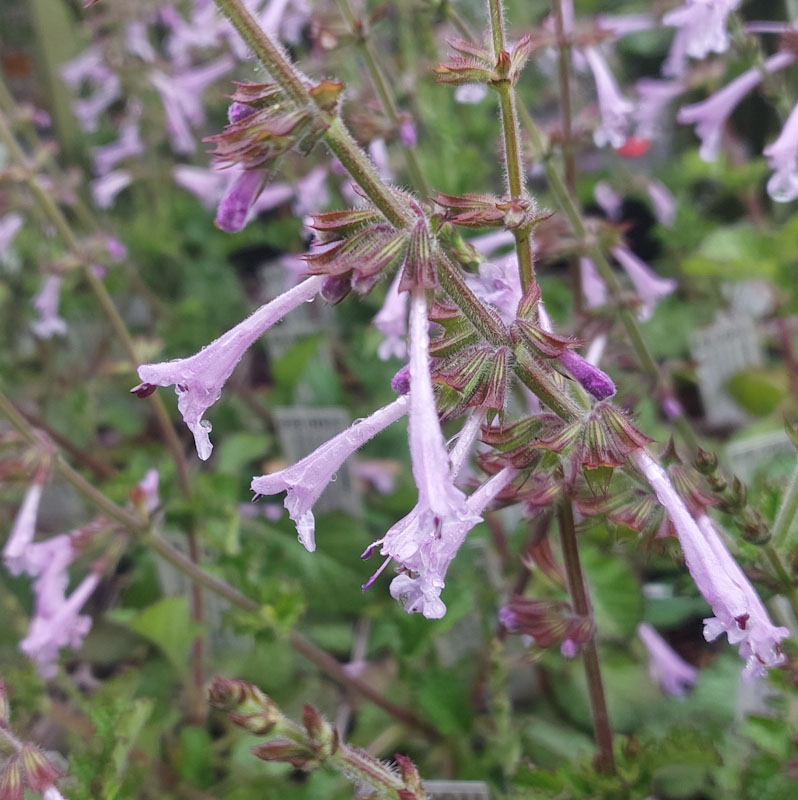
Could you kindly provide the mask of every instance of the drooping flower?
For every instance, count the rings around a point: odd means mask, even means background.
[[[603,400],[614,396],[617,391],[613,381],[608,375],[572,350],[566,348],[557,360],[586,391],[598,400]]]
[[[39,471],[27,489],[22,503],[13,523],[9,537],[3,549],[3,560],[7,570],[13,575],[20,575],[26,568],[26,560],[27,552],[33,540],[41,497],[43,489],[44,473]]]
[[[795,61],[796,55],[788,52],[779,52],[767,59],[762,67],[753,67],[743,73],[720,90],[701,102],[682,107],[677,114],[677,121],[682,124],[694,125],[697,134],[701,140],[700,156],[704,161],[711,162],[716,159],[721,145],[723,131],[728,119],[740,101],[762,81],[763,71],[771,73],[785,68]]]
[[[95,173],[100,176],[108,174],[118,164],[125,159],[139,155],[144,152],[144,146],[140,138],[138,122],[131,122],[124,124],[121,128],[119,137],[116,141],[106,145],[92,148],[92,156]]]
[[[739,644],[739,654],[747,661],[742,676],[747,679],[765,674],[767,667],[777,666],[785,660],[779,645],[789,634],[788,628],[774,626],[757,593],[725,546],[711,520],[704,513],[694,520],[666,473],[642,448],[631,456],[654,490],[659,501],[670,517],[682,547],[687,567],[700,592],[710,605],[715,616],[704,620],[704,636],[710,642],[725,632],[730,644]]]
[[[630,116],[634,110],[634,105],[622,95],[615,79],[610,70],[604,57],[596,47],[586,47],[583,52],[593,74],[596,86],[601,123],[594,133],[595,144],[599,147],[608,145],[615,149],[622,147],[627,139]]]
[[[23,225],[24,221],[22,216],[15,212],[11,212],[0,218],[0,262],[4,261],[14,239]]]
[[[55,336],[65,336],[67,331],[67,325],[65,321],[58,313],[60,299],[61,277],[57,275],[47,275],[44,280],[41,289],[33,298],[32,304],[39,317],[30,324],[35,335],[41,339],[49,339]]]
[[[637,634],[645,646],[649,659],[649,673],[652,681],[660,686],[666,693],[676,696],[683,696],[688,689],[694,685],[698,677],[698,669],[685,661],[682,657],[678,655],[658,632],[649,623],[640,623],[637,628]]]
[[[770,166],[774,171],[767,184],[767,192],[775,202],[790,202],[798,197],[798,103],[793,109],[787,119],[779,137],[764,150],[764,154],[768,159]]]
[[[677,284],[675,280],[662,278],[657,275],[638,257],[630,250],[623,246],[612,247],[612,254],[626,272],[634,286],[641,303],[639,314],[640,320],[646,320],[650,318],[656,305],[661,298],[675,291]]]
[[[479,265],[479,275],[469,275],[466,280],[470,288],[481,301],[495,307],[504,322],[510,324],[515,318],[517,308],[523,294],[519,274],[517,258],[514,252]]]
[[[675,221],[676,215],[676,202],[673,195],[664,183],[658,180],[649,180],[646,186],[648,194],[653,206],[655,215],[658,221],[663,225],[668,226],[672,226]]]
[[[651,141],[657,138],[668,127],[663,124],[663,115],[669,104],[686,89],[682,81],[666,81],[647,78],[636,81],[637,103],[634,116],[636,124],[635,134],[639,138]]]
[[[588,257],[584,256],[580,258],[580,273],[582,293],[587,309],[594,308],[605,305],[607,301],[607,287],[600,275],[594,262]]]
[[[208,435],[212,425],[202,417],[219,398],[224,384],[248,348],[269,328],[303,303],[313,300],[324,280],[320,275],[306,280],[260,308],[249,317],[191,357],[155,364],[142,365],[137,369],[142,384],[131,391],[144,397],[157,386],[174,386],[178,399],[178,407],[184,420],[194,436],[199,457],[206,461],[213,448]]]
[[[381,360],[388,360],[394,356],[403,360],[407,354],[407,346],[404,338],[407,331],[407,320],[408,292],[398,292],[398,287],[402,277],[402,272],[398,271],[386,294],[385,300],[381,309],[373,319],[374,324],[385,338],[378,348],[378,355]]]
[[[151,63],[156,60],[156,53],[149,40],[147,26],[142,20],[131,20],[127,25],[125,29],[125,43],[129,52],[139,58],[144,62]]]
[[[663,24],[677,28],[677,36],[684,38],[680,45],[688,56],[703,60],[710,52],[723,53],[729,48],[729,36],[725,26],[728,15],[740,5],[741,0],[687,0],[686,4],[665,14],[662,20]]]
[[[368,459],[366,460],[357,460],[352,467],[354,475],[359,479],[369,484],[380,494],[391,494],[396,488],[396,474],[398,467],[398,462],[375,459]]]
[[[219,203],[216,214],[215,221],[216,226],[227,233],[236,233],[244,228],[252,207],[263,189],[266,177],[263,172],[255,170],[244,170],[239,173],[234,183],[230,185]]]
[[[132,183],[133,177],[128,171],[121,169],[116,169],[92,181],[90,185],[90,189],[93,201],[96,206],[101,209],[107,209],[113,206],[117,195],[128,186]]]
[[[593,196],[596,202],[609,220],[613,222],[619,222],[622,215],[623,197],[615,191],[613,187],[606,181],[601,180],[595,186],[593,192]]]
[[[407,413],[408,397],[400,397],[393,402],[354,424],[322,445],[313,452],[292,466],[267,475],[253,478],[250,489],[257,495],[270,495],[286,491],[285,506],[296,526],[300,542],[310,552],[315,551],[315,521],[312,508],[341,465],[357,450],[373,437]]]

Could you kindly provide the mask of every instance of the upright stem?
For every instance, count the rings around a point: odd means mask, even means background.
[[[613,775],[616,770],[613,748],[613,737],[604,692],[595,637],[582,646],[581,652],[584,665],[593,720],[595,738],[598,749],[597,766],[600,771]],[[570,500],[566,499],[560,503],[558,510],[561,543],[565,567],[574,610],[579,616],[590,617],[592,613],[580,561],[572,508]]]
[[[772,529],[772,545],[777,548],[784,546],[784,550],[790,540],[789,534],[792,523],[798,510],[798,464],[796,464],[783,498]]]
[[[364,26],[363,21],[355,16],[349,0],[338,0],[341,11],[357,41],[357,45],[360,51],[378,95],[383,109],[397,131],[401,124],[398,107],[387,80],[384,75],[374,54],[372,43]],[[423,196],[427,198],[430,194],[430,188],[418,161],[415,150],[401,142],[411,180],[415,188]]]
[[[522,150],[515,89],[510,79],[494,84],[499,96],[503,133],[507,191],[512,199],[523,199],[525,192],[525,181]],[[535,270],[530,229],[515,230],[516,250],[522,287],[525,291],[535,280]],[[504,34],[504,23],[503,0],[489,0],[489,12],[494,54],[497,60],[507,56]]]

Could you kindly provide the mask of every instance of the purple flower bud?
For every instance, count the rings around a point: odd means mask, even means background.
[[[175,386],[180,413],[194,436],[199,457],[205,461],[210,455],[213,447],[208,436],[212,426],[202,416],[219,399],[224,384],[248,348],[270,327],[303,303],[313,300],[324,280],[320,275],[308,279],[261,307],[246,319],[191,357],[155,364],[142,365],[137,370],[142,383],[132,391],[140,396],[152,386]]]
[[[310,553],[315,550],[315,522],[312,507],[345,460],[377,434],[406,414],[409,400],[405,397],[400,397],[392,403],[373,413],[370,417],[356,422],[349,428],[326,442],[309,455],[292,466],[267,475],[253,478],[250,489],[257,495],[269,495],[287,491],[285,506],[296,525],[300,542]]]
[[[236,233],[243,229],[246,223],[250,210],[264,187],[265,177],[264,172],[257,170],[246,170],[241,173],[235,181],[227,190],[219,204],[214,223],[223,231],[229,233]]]
[[[351,291],[351,276],[326,276],[320,292],[324,300],[329,303],[334,305],[342,301]]]
[[[767,192],[775,202],[790,202],[798,198],[798,104],[791,112],[786,121],[779,137],[764,150],[764,154],[768,159],[770,166],[774,171],[767,185]]]
[[[598,400],[603,400],[613,396],[616,392],[616,388],[611,378],[601,370],[590,363],[570,349],[564,351],[558,360],[562,366],[566,368],[573,378],[579,382],[588,393]]]
[[[412,149],[417,146],[417,134],[415,126],[412,120],[404,119],[399,126],[399,135],[401,143],[404,147]]]
[[[230,124],[233,124],[241,121],[253,115],[258,110],[247,104],[235,101],[228,107],[228,120]]]
[[[405,395],[409,393],[410,389],[410,372],[409,365],[405,365],[396,372],[391,381],[391,387],[398,395]]]
[[[656,683],[667,693],[676,696],[681,696],[685,694],[686,690],[694,685],[698,676],[698,669],[685,661],[679,656],[653,627],[647,623],[640,623],[637,628],[638,635],[645,646],[649,657],[649,673],[652,681]]]

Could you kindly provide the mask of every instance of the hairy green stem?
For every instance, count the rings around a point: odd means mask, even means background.
[[[355,16],[349,0],[338,0],[339,7],[356,40],[358,48],[369,72],[370,76],[381,102],[383,109],[398,132],[401,123],[397,103],[394,97],[387,80],[375,56],[372,44],[362,21]],[[430,194],[430,188],[419,163],[415,150],[411,147],[404,145],[400,138],[409,174],[414,187],[423,196],[427,198]]]
[[[598,751],[597,766],[600,771],[613,775],[616,770],[613,747],[613,739],[604,691],[595,637],[581,646],[581,652],[584,665]],[[560,504],[558,510],[561,545],[566,573],[574,610],[580,616],[592,618],[592,612],[579,556],[577,539],[570,499],[565,499]]]
[[[788,551],[792,545],[790,538],[790,530],[798,509],[798,464],[796,464],[784,495],[772,529],[772,543],[774,547]]]

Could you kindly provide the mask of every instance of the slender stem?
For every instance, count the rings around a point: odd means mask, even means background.
[[[23,748],[23,743],[6,727],[0,723],[0,736],[11,749],[19,753]]]
[[[493,85],[499,95],[504,145],[504,156],[507,191],[512,199],[523,199],[525,194],[525,178],[515,88],[509,79]],[[522,229],[515,232],[516,248],[522,287],[525,291],[535,280],[535,270],[531,234],[528,229]],[[503,0],[489,0],[489,13],[494,53],[496,60],[507,57],[504,34],[504,21]]]
[[[351,30],[356,39],[357,44],[381,102],[384,111],[394,126],[398,130],[401,123],[397,104],[387,80],[375,56],[371,40],[366,29],[363,21],[355,16],[349,0],[338,0],[339,7]],[[404,152],[405,158],[412,183],[418,192],[425,197],[430,196],[430,189],[419,163],[414,149],[405,145],[399,138]]]
[[[783,498],[772,529],[772,542],[775,548],[788,549],[790,528],[798,510],[798,464],[796,464]]]
[[[444,13],[456,28],[458,32],[465,40],[476,41],[476,36],[450,0],[446,0],[444,7]]]
[[[598,749],[597,766],[603,773],[614,774],[616,770],[614,757],[612,732],[605,698],[595,637],[584,644],[581,651],[584,665],[594,726],[594,732]],[[592,613],[580,561],[571,501],[567,499],[561,502],[558,510],[561,544],[565,567],[574,610],[579,616],[591,617]]]

